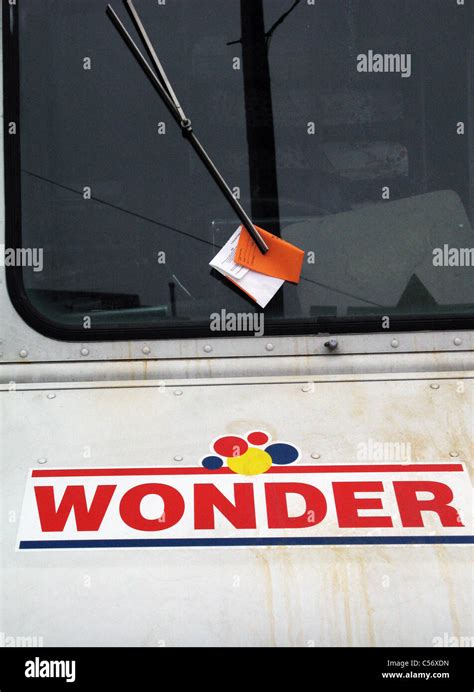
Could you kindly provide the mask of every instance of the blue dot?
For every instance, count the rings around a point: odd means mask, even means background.
[[[223,462],[221,458],[216,456],[207,456],[202,461],[202,466],[209,470],[217,470],[223,466]]]
[[[265,451],[270,454],[273,464],[282,465],[291,464],[298,458],[299,454],[298,450],[292,445],[284,443],[275,443],[266,447]]]

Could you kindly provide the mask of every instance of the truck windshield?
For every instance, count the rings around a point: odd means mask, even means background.
[[[300,247],[305,253],[300,284],[286,283],[265,309],[266,330],[275,333],[377,331],[386,327],[422,329],[471,319],[474,306],[473,172],[472,111],[473,28],[470,4],[432,0],[135,0],[135,4],[194,130],[254,223]],[[19,293],[28,313],[72,338],[84,339],[83,326],[104,338],[133,337],[134,329],[154,329],[158,337],[209,334],[212,315],[223,310],[239,314],[263,311],[208,264],[240,224],[236,215],[188,144],[106,16],[105,0],[17,0],[15,5],[3,4],[7,205],[7,248],[37,249],[36,261],[19,268],[11,257],[11,296]],[[120,1],[114,3],[134,37],[138,37]]]

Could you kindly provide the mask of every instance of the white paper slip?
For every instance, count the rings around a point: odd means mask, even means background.
[[[269,276],[252,270],[237,264],[234,262],[235,251],[239,240],[241,227],[239,227],[224,246],[213,259],[209,265],[218,271],[238,287],[260,306],[264,308],[269,302],[283,284],[284,280]]]
[[[213,259],[210,263],[211,266],[227,276],[230,276],[236,279],[242,278],[250,269],[235,263],[235,252],[239,241],[241,228],[240,225],[228,241]]]

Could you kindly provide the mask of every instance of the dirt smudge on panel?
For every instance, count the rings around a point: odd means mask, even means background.
[[[350,387],[351,406],[351,410],[352,416],[362,418],[366,417],[369,402],[367,396],[367,394],[364,388],[357,386],[357,383],[353,383]]]
[[[254,431],[264,431],[270,435],[272,440],[274,441],[278,439],[276,428],[270,422],[256,419],[237,419],[226,425],[226,433],[231,434],[244,435],[249,432]]]

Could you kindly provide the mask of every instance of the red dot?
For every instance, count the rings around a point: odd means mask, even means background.
[[[265,433],[256,431],[251,433],[247,436],[247,438],[250,444],[258,445],[262,445],[266,443],[269,439],[269,436]]]
[[[214,444],[214,451],[218,454],[227,457],[234,457],[243,455],[248,450],[248,444],[244,439],[236,436],[226,436],[218,439]]]

